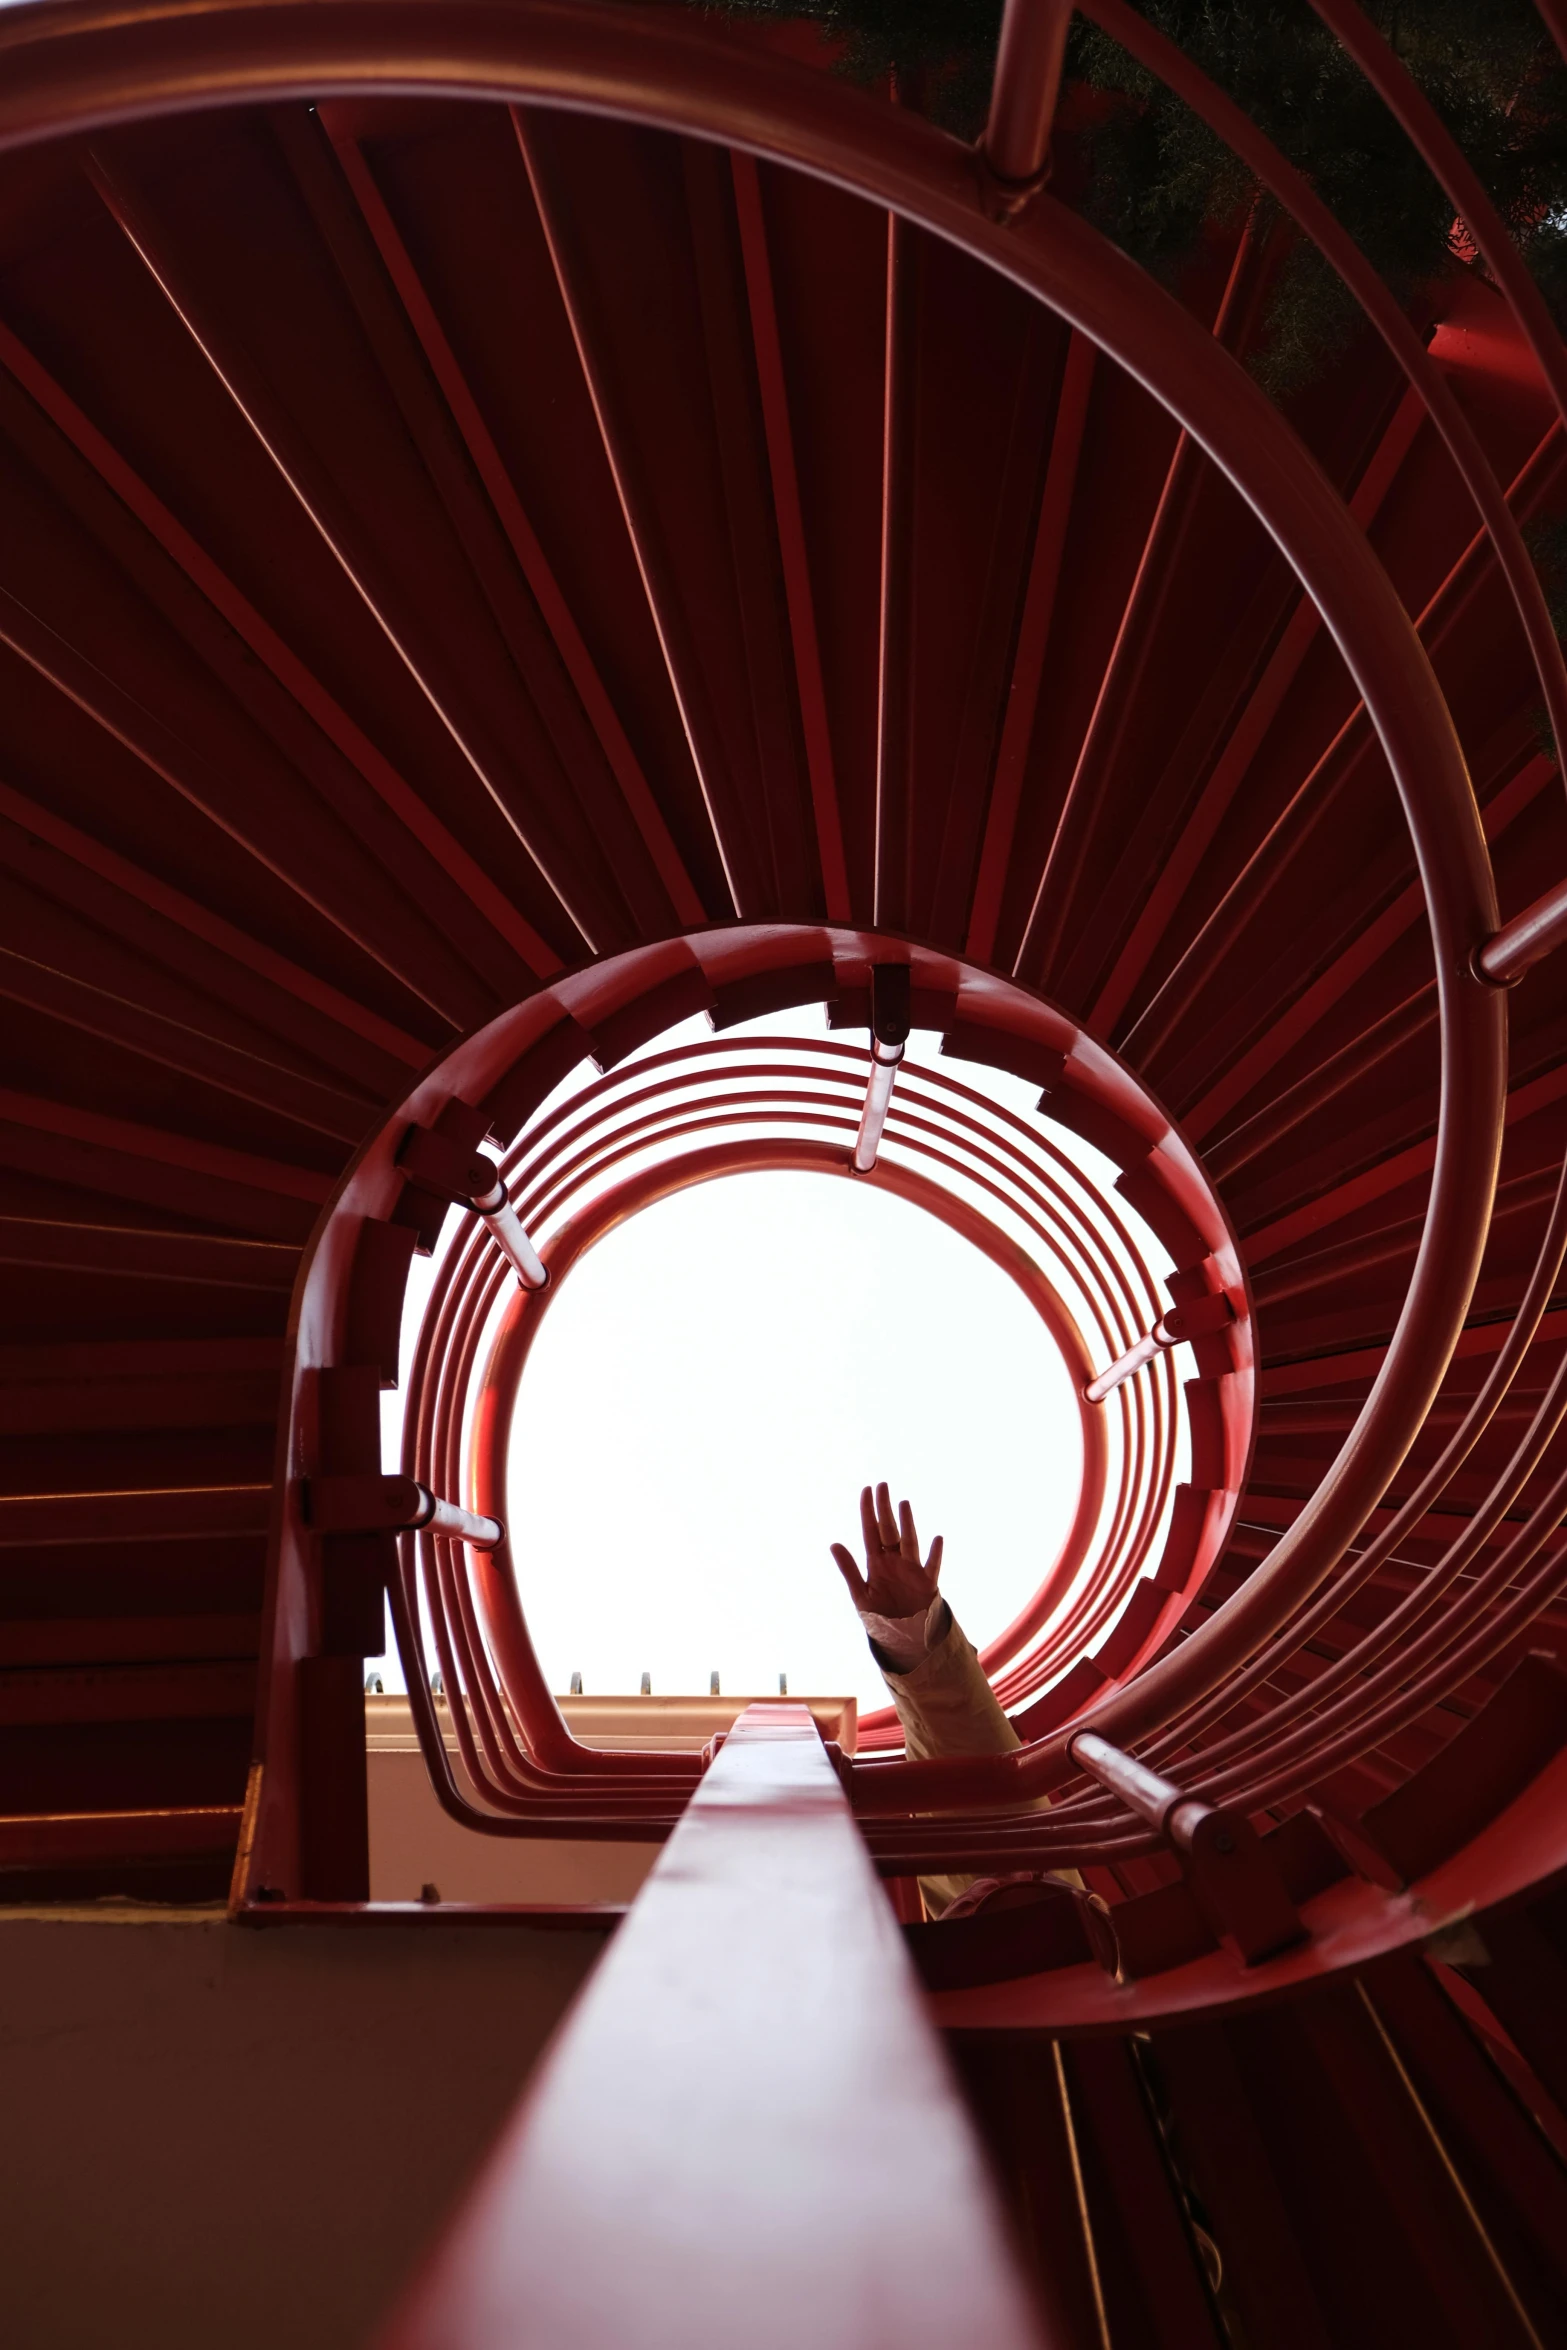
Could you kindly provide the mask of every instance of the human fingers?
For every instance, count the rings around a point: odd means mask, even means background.
[[[867,1484],[861,1491],[860,1506],[862,1534],[868,1566],[873,1563],[880,1547],[880,1536],[879,1525],[871,1487]]]
[[[850,1551],[842,1544],[830,1544],[831,1554],[843,1577],[857,1606],[862,1606],[868,1592],[868,1584],[858,1567]]]
[[[938,1580],[943,1556],[944,1538],[939,1535],[933,1539],[925,1570],[930,1576],[933,1586]]]
[[[876,1497],[879,1539],[884,1548],[896,1550],[899,1546],[899,1529],[892,1507],[889,1488],[884,1481],[876,1486]]]
[[[899,1505],[900,1548],[902,1556],[916,1567],[919,1563],[919,1543],[911,1505],[906,1498]]]

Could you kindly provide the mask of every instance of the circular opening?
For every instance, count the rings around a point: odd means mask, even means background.
[[[795,1692],[856,1696],[867,1709],[886,1695],[828,1547],[835,1538],[859,1551],[859,1488],[881,1477],[912,1501],[922,1541],[945,1536],[942,1584],[966,1633],[981,1647],[1003,1629],[1061,1549],[1077,1503],[1083,1465],[1078,1405],[1068,1368],[1039,1315],[1008,1275],[934,1217],[887,1192],[820,1175],[779,1171],[708,1181],[660,1202],[615,1228],[582,1259],[541,1327],[519,1395],[510,1446],[510,1526],[523,1603],[545,1673],[560,1690],[579,1671],[587,1693],[635,1691],[645,1671],[655,1692],[705,1691],[715,1670],[725,1693],[775,1693],[781,1673]]]
[[[507,1522],[503,1574],[521,1609],[502,1639],[523,1675],[519,1636],[553,1688],[618,1698],[647,1682],[658,1695],[774,1693],[859,1698],[862,1743],[897,1743],[896,1723],[828,1548],[857,1534],[859,1488],[882,1477],[914,1503],[924,1538],[946,1537],[945,1589],[1009,1709],[1024,1705],[1115,1634],[1125,1608],[1146,1605],[1191,1455],[1181,1367],[1167,1354],[1094,1406],[1082,1390],[1164,1311],[1172,1258],[1114,1185],[1117,1169],[1022,1078],[941,1050],[939,1036],[917,1031],[900,1071],[875,1171],[847,1172],[870,1062],[863,1046],[805,1033],[798,1013],[782,1013],[714,1037],[704,1020],[671,1027],[601,1076],[582,1064],[538,1108],[503,1160],[517,1211],[556,1275],[542,1296],[523,1290],[459,1213],[405,1301],[404,1393],[389,1416],[387,1457]],[[426,1564],[418,1596],[427,1649],[436,1596]]]

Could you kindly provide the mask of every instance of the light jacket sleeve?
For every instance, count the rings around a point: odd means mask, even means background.
[[[911,1759],[1004,1753],[1018,1748],[1021,1740],[998,1701],[971,1645],[943,1601],[945,1624],[935,1625],[923,1657],[906,1671],[891,1665],[875,1641],[872,1646],[904,1732],[907,1752]]]
[[[957,1624],[947,1603],[941,1600],[939,1616],[934,1606],[924,1628],[925,1650],[912,1664],[901,1667],[873,1635],[871,1645],[904,1732],[907,1753],[911,1759],[998,1754],[1016,1750],[1023,1742],[996,1697],[975,1650]],[[927,1875],[918,1879],[927,1917],[936,1918],[975,1880],[969,1875]],[[1057,1872],[1069,1883],[1081,1887],[1082,1881],[1075,1870]],[[1040,1798],[1038,1808],[1048,1808],[1048,1799]]]

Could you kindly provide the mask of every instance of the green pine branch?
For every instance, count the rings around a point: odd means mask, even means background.
[[[1474,259],[1454,236],[1453,208],[1386,107],[1303,0],[1141,0],[1141,11],[1238,102],[1311,182],[1402,301],[1413,305]],[[1567,316],[1567,73],[1529,0],[1368,0],[1367,11],[1456,135],[1559,316]],[[1259,201],[1249,173],[1190,110],[1097,29],[1077,19],[1069,49],[1063,187],[1130,256],[1168,279],[1189,262],[1209,224],[1232,221]],[[840,44],[841,70],[864,82],[896,81],[900,95],[966,137],[982,125],[1000,19],[1000,0],[695,0],[732,16],[807,19]],[[1291,236],[1252,365],[1276,396],[1306,382],[1356,331],[1358,306],[1311,244]]]

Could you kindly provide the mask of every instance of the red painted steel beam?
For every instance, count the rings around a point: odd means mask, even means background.
[[[0,363],[207,599],[250,650],[497,932],[525,960],[526,928],[509,900],[251,603],[7,325],[0,323]],[[419,1044],[405,1054],[411,1062],[422,1062],[427,1048]],[[375,1018],[356,1008],[357,1022],[337,1013],[350,1026]],[[208,926],[229,929],[203,913]]]
[[[236,1660],[114,1665],[0,1671],[0,1729],[137,1722],[160,1722],[250,1718],[255,1706],[256,1672],[253,1657]]]
[[[1089,843],[1093,809],[1104,794],[1175,582],[1204,477],[1205,460],[1186,434],[1178,435],[1109,657],[1058,815],[1013,967],[1016,974],[1030,973],[1047,990],[1055,979],[1058,949],[1073,905]],[[1259,281],[1254,240],[1249,230],[1240,236],[1214,324],[1215,339],[1233,349],[1255,307]]]
[[[1440,1456],[1335,1583],[1323,1588],[1285,1633],[1247,1662],[1223,1693],[1187,1718],[1172,1738],[1186,1740],[1261,1683],[1269,1671],[1321,1627],[1390,1560],[1400,1541],[1420,1525],[1493,1417],[1542,1322],[1567,1248],[1567,1177],[1559,1178],[1549,1224],[1515,1319],[1500,1335],[1496,1359]],[[1401,1627],[1411,1628],[1481,1551],[1542,1456],[1567,1404],[1560,1367],[1552,1387],[1542,1398],[1505,1471],[1435,1566],[1422,1571],[1411,1594],[1387,1618],[1349,1648],[1308,1693],[1314,1709],[1331,1688],[1357,1677],[1398,1637]],[[1303,1710],[1301,1699],[1292,1697],[1272,1710],[1265,1727],[1267,1761],[1277,1752],[1280,1732]],[[1257,1741],[1249,1728],[1205,1747],[1201,1767],[1206,1770]]]
[[[59,817],[0,782],[0,819],[6,820],[145,909],[170,930],[184,933],[389,1057],[406,1068],[421,1066],[429,1047],[267,946]],[[319,1054],[322,1048],[318,1023],[311,1033]]]
[[[1424,917],[1424,893],[1418,880],[1410,884],[1382,913],[1362,928],[1323,973],[1286,1009],[1276,1013],[1263,1034],[1182,1118],[1183,1130],[1194,1139],[1204,1137],[1253,1087],[1370,970],[1399,937]],[[1494,842],[1555,775],[1554,761],[1540,753],[1482,808],[1482,821],[1488,842]]]
[[[751,2350],[859,2350],[870,2339],[926,2350],[974,2340],[993,2350],[1042,2350],[1043,2342],[997,2211],[983,2156],[937,2043],[898,1932],[817,1731],[805,1708],[754,1708],[740,1716],[436,2254],[383,2338],[383,2350],[482,2350],[524,2339],[537,2350],[594,2342],[729,2350],[739,2333]],[[920,2185],[909,2191],[911,2149]]]
[[[444,1136],[416,1126],[409,1129],[398,1152],[398,1162],[424,1189],[467,1206],[484,1219],[487,1231],[525,1289],[536,1290],[546,1287],[549,1277],[528,1234],[517,1215],[506,1183],[493,1159],[481,1152],[470,1154]]]
[[[248,1659],[253,1670],[262,1639],[259,1613],[247,1614],[157,1615],[0,1619],[0,1664],[7,1668],[159,1663]]]
[[[0,1346],[0,1384],[60,1381],[73,1384],[177,1378],[229,1379],[280,1375],[285,1363],[284,1345],[280,1338],[247,1336],[176,1339],[85,1340]]]
[[[141,1374],[118,1381],[85,1375],[74,1379],[23,1378],[0,1386],[0,1435],[60,1435],[89,1432],[104,1437],[127,1430],[161,1435],[179,1429],[271,1430],[276,1423],[279,1380],[278,1369],[243,1376],[191,1375],[184,1378]]]
[[[770,883],[771,903],[780,910],[820,905],[812,822],[806,821],[810,772],[802,766],[798,698],[789,634],[780,624],[779,551],[765,423],[759,432],[756,359],[738,244],[734,177],[724,157],[704,143],[687,142],[680,153],[681,177],[696,297],[696,330],[692,358],[700,358],[710,400],[716,480],[727,522],[728,560],[740,677],[745,681],[753,746],[758,850]]]
[[[239,1805],[180,1808],[0,1816],[0,1867],[17,1870],[95,1866],[130,1860],[139,1862],[231,1854],[237,1842],[242,1817]]]
[[[287,859],[269,851],[255,833],[224,813],[224,794],[207,763],[148,710],[4,588],[0,586],[0,643],[175,793],[228,836],[361,951],[416,996],[422,993],[390,939],[379,935],[361,911],[333,901],[308,858],[297,853]],[[438,1002],[429,1007],[444,1019],[450,1017]]]
[[[634,467],[629,429],[602,353],[576,261],[576,243],[567,206],[553,186],[547,156],[522,107],[512,107],[511,118],[609,468],[643,586],[734,912],[742,916],[757,911],[755,883],[747,878],[751,845],[738,842],[719,819],[726,799],[718,780],[724,768],[715,721],[673,572],[661,544],[655,512]]]
[[[368,555],[355,543],[345,514],[335,511],[330,489],[266,391],[261,380],[236,349],[224,345],[212,320],[203,317],[144,204],[123,177],[94,155],[87,174],[106,207],[355,594],[447,734],[453,748],[509,826],[572,925],[588,940],[590,935],[572,905],[568,886],[555,874],[461,719],[430,675],[412,639],[410,616],[392,609],[386,583],[373,577]],[[534,975],[545,978],[562,967],[562,958],[514,908],[507,929]]]
[[[1439,1137],[1433,1137],[1387,1155],[1331,1191],[1242,1236],[1248,1266],[1253,1266],[1317,1231],[1322,1230],[1435,1167]],[[1567,1091],[1567,1068],[1556,1068],[1505,1096],[1504,1123],[1510,1128],[1560,1100]]]
[[[760,182],[754,158],[737,150],[731,156],[734,191],[794,660],[826,917],[829,921],[847,922],[851,913],[830,720],[828,714],[784,366]]]
[[[109,1225],[0,1216],[0,1264],[61,1272],[89,1273],[121,1280],[190,1284],[285,1294],[290,1290],[299,1261],[299,1247],[270,1241]]]
[[[1436,1018],[1435,988],[1429,981],[1387,1012],[1241,1124],[1216,1138],[1205,1155],[1216,1182],[1231,1184],[1238,1172],[1430,1025]]]
[[[1110,654],[1061,804],[1013,966],[1015,975],[1031,974],[1043,988],[1049,985],[1086,852],[1093,805],[1102,792],[1137,694],[1191,520],[1204,462],[1186,434],[1180,434],[1177,441]]]
[[[246,1063],[322,1090],[317,1098],[354,1114],[353,1140],[386,1098],[406,1084],[406,1067],[345,1031],[338,1031],[275,988],[252,979],[181,931],[171,931],[142,908],[0,812],[0,929],[11,957],[111,1005],[173,1024]]]
[[[1091,393],[1096,350],[1089,338],[1074,330],[1068,344],[1007,699],[965,942],[965,955],[981,964],[992,960],[1030,747],[1037,715],[1042,676]]]
[[[919,230],[896,213],[888,213],[886,250],[877,737],[874,826],[875,848],[873,919],[879,928],[899,930],[908,924],[912,851],[914,552],[914,523],[921,259]]]
[[[1567,882],[1560,882],[1500,929],[1478,952],[1475,967],[1484,978],[1498,986],[1511,986],[1537,963],[1556,951],[1567,939]]]
[[[270,1520],[271,1486],[264,1485],[141,1491],[0,1496],[0,1548],[67,1545],[109,1542],[160,1542],[194,1540],[233,1534],[265,1534]]]
[[[1364,705],[1356,703],[1226,889],[1211,904],[1201,924],[1142,1011],[1118,1042],[1144,1064],[1163,1048],[1190,1017],[1194,1003],[1262,899],[1288,876],[1303,835],[1325,818],[1353,776],[1355,763],[1375,748]],[[1490,544],[1485,530],[1476,533],[1418,615],[1414,624],[1431,657],[1455,636],[1483,574],[1482,560]],[[1508,514],[1538,497],[1546,457],[1557,445],[1561,428],[1554,424],[1507,489]]]
[[[1091,1032],[1102,1039],[1111,1036],[1193,879],[1323,625],[1309,599],[1300,600],[1254,686],[1182,830],[1162,864],[1159,876],[1087,1020]],[[1407,390],[1348,503],[1353,518],[1367,530],[1389,492],[1427,415],[1418,393]]]
[[[210,1143],[202,1139],[115,1118],[64,1103],[0,1088],[0,1119],[93,1147],[158,1161],[211,1180],[215,1187],[227,1184],[278,1195],[319,1206],[330,1196],[333,1186],[328,1176],[307,1168]],[[213,1191],[214,1221],[221,1220],[220,1192]]]
[[[265,1109],[279,1119],[352,1147],[375,1118],[375,1102],[352,1096],[132,1000],[121,988],[109,989],[0,946],[0,1002],[24,1007],[138,1058]]]
[[[320,114],[349,185],[467,449],[594,730],[681,925],[696,926],[706,914],[636,754],[509,471],[360,146],[330,106]]]
[[[1264,1397],[1302,1394],[1327,1385],[1342,1385],[1371,1379],[1385,1357],[1385,1347],[1354,1348],[1278,1363],[1262,1371],[1259,1390]],[[1452,1360],[1465,1361],[1501,1350],[1513,1325],[1509,1322],[1499,1321],[1473,1325],[1462,1332]],[[1538,1328],[1542,1343],[1553,1344],[1567,1340],[1567,1310],[1545,1315]]]
[[[420,345],[338,157],[317,117],[299,109],[276,109],[271,118],[275,137],[330,258],[428,482],[433,488],[479,598],[486,607],[508,665],[502,734],[491,734],[515,774],[527,777],[536,805],[554,818],[550,865],[574,869],[574,902],[590,915],[597,952],[667,929],[672,909],[569,672],[451,412]],[[549,835],[534,816],[541,844]],[[500,774],[491,753],[485,764]]]

